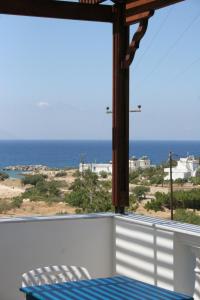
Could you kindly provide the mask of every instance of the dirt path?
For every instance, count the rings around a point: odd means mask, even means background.
[[[13,185],[9,186],[5,185],[2,183],[0,185],[0,198],[5,198],[9,199],[20,195],[25,191],[25,189],[21,187],[16,187]]]

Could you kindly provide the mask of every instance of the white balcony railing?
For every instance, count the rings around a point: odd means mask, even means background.
[[[0,220],[0,300],[9,300],[24,299],[18,289],[21,283],[21,274],[31,269],[41,266],[62,264],[83,266],[88,269],[92,277],[106,277],[116,274],[122,274],[146,282],[194,296],[196,300],[200,300],[200,227],[148,217],[137,215],[122,216],[110,214],[95,214],[93,215],[84,215],[52,217],[19,218],[13,219],[5,218]]]

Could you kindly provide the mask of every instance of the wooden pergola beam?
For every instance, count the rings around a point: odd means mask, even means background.
[[[125,25],[130,25],[138,23],[142,21],[143,20],[148,19],[153,16],[154,12],[153,10],[151,11],[147,11],[143,13],[134,14],[129,16],[126,16],[125,19]]]
[[[112,23],[114,18],[113,15],[113,11],[112,6],[106,5],[94,5],[82,3],[74,2],[63,1],[53,0],[0,0],[0,14],[6,14],[26,16],[41,17],[53,18],[64,19],[69,19],[87,21],[92,21],[107,22]]]
[[[130,15],[134,14],[133,15],[146,12],[146,11],[155,10],[166,7],[170,5],[178,3],[183,1],[185,0],[127,0],[126,7],[126,14]]]

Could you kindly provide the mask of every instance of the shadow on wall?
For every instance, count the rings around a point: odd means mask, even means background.
[[[116,220],[115,226],[116,238],[115,248],[116,254],[116,273],[123,275],[171,290],[182,292],[188,294],[193,294],[194,288],[194,257],[191,252],[178,241],[176,241],[176,237],[174,233],[156,229],[155,227],[139,225],[129,222],[120,220]]]
[[[196,261],[194,253],[192,253],[191,248],[192,247],[187,246],[180,242],[179,238],[175,234],[174,244],[175,262],[174,260],[175,268],[175,281],[174,285],[176,290],[180,290],[184,292],[189,294],[193,294],[194,292],[195,280],[195,274],[194,272]]]

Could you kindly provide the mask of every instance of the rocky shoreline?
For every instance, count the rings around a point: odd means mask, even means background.
[[[3,168],[2,170],[5,171],[21,171],[25,172],[40,171],[45,171],[50,169],[46,166],[42,165],[17,165],[15,166],[8,166]]]

